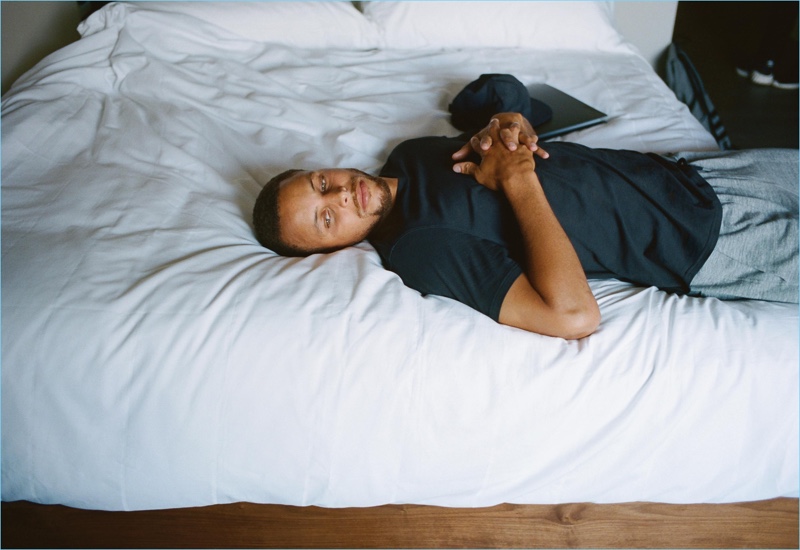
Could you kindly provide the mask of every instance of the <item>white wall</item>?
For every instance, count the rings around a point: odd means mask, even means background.
[[[2,1],[0,5],[2,9],[2,92],[4,93],[19,76],[46,55],[79,38],[76,28],[79,22],[79,10],[75,1],[48,1],[14,2]],[[616,24],[625,37],[637,46],[646,59],[654,66],[662,53],[670,43],[677,9],[678,1],[616,1],[614,5]]]
[[[4,93],[17,78],[45,56],[79,38],[76,28],[80,19],[77,1],[35,1],[31,2],[3,1],[0,5],[2,21],[2,28],[0,33],[2,57],[1,63],[2,71],[2,92]]]
[[[614,11],[617,28],[626,38],[636,46],[653,67],[657,66],[658,59],[671,42],[678,5],[678,1],[614,1]]]

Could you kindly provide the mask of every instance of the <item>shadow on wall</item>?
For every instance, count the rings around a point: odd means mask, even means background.
[[[5,2],[0,2],[0,16],[2,20],[2,28],[0,34],[2,41],[2,93],[4,94],[17,79],[44,57],[62,47],[78,39],[79,35],[76,29],[80,21],[80,11],[77,2],[42,1],[26,2]]]

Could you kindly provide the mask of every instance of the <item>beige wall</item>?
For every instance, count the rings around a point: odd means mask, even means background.
[[[615,22],[618,29],[627,39],[634,44],[653,67],[657,67],[660,56],[665,52],[672,40],[673,29],[677,12],[678,1],[614,1]]]
[[[4,93],[17,78],[45,56],[79,38],[76,29],[80,19],[77,2],[73,1],[30,2],[2,1],[0,6],[2,21],[2,28],[0,33],[2,58],[2,92]]]

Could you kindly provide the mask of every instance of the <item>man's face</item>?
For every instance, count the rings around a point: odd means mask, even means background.
[[[363,240],[381,219],[386,217],[392,206],[393,202],[390,186],[385,180],[354,169],[325,169],[317,171],[297,173],[282,183],[279,191],[278,202],[281,235],[287,243],[303,250],[315,250],[347,247]]]

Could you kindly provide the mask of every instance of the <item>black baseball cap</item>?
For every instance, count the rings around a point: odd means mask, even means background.
[[[502,112],[519,112],[529,121],[534,128],[550,120],[553,114],[551,108],[543,102],[530,97],[527,88],[514,76],[507,74],[483,74],[476,80],[467,85],[454,99],[449,106],[452,125],[463,131],[472,131],[485,127],[493,115]]]

